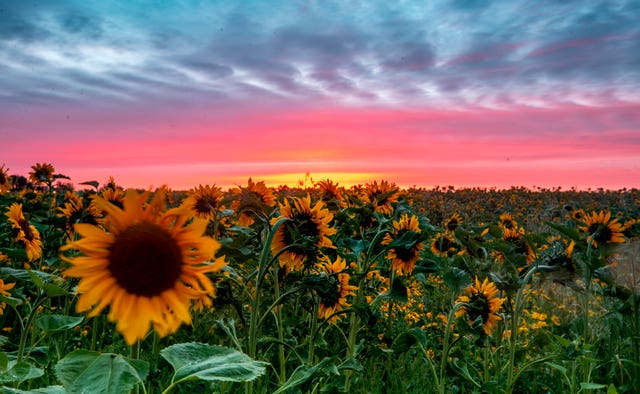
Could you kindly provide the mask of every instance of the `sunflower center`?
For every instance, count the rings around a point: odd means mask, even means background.
[[[109,254],[109,270],[119,285],[129,293],[141,296],[152,297],[160,294],[166,290],[174,287],[182,271],[182,254],[180,246],[168,231],[155,224],[144,222],[130,226],[118,234]]]
[[[601,223],[594,223],[589,226],[588,230],[589,234],[592,234],[595,241],[599,243],[603,243],[607,242],[611,240],[613,234],[611,229],[607,226]]]
[[[397,258],[404,262],[410,262],[416,259],[417,250],[413,247],[395,247],[394,250]]]
[[[28,221],[23,219],[19,219],[21,220],[18,220],[18,224],[21,230],[24,234],[24,238],[28,241],[30,242],[34,240],[34,238],[35,238]]]
[[[329,307],[334,306],[339,303],[340,295],[340,284],[338,279],[336,275],[327,275],[325,280],[322,285],[315,289],[317,293],[320,298],[320,302],[324,305]]]
[[[211,196],[206,195],[197,199],[195,205],[195,210],[200,213],[210,213],[217,209],[217,199]]]
[[[485,295],[481,293],[474,293],[470,298],[469,306],[467,307],[467,311],[469,316],[472,321],[481,316],[483,323],[487,321],[491,312],[490,310],[489,303]]]

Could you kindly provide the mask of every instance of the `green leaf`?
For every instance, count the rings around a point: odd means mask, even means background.
[[[360,362],[355,358],[354,357],[350,357],[343,362],[337,367],[339,371],[346,370],[350,370],[358,372],[363,372],[364,368]]]
[[[175,370],[173,382],[194,378],[210,381],[222,381],[239,382],[250,381],[264,374],[267,363],[254,360],[245,354],[230,348],[199,343],[182,343],[173,345],[161,350],[160,355],[172,365]]]
[[[569,371],[565,367],[558,364],[553,363],[549,362],[546,362],[545,364],[552,368],[557,370],[566,375],[567,371]]]
[[[18,362],[12,361],[8,363],[9,369],[0,374],[0,383],[16,382],[21,383],[28,380],[40,377],[44,375],[44,370],[37,368],[30,363],[26,361]]]
[[[408,350],[413,346],[418,343],[420,343],[424,346],[426,346],[427,340],[426,336],[423,331],[419,328],[416,327],[404,332],[399,335],[394,341],[392,345],[393,350],[398,353],[406,352]]]
[[[131,360],[116,354],[94,352],[85,350],[77,350],[70,353],[57,363],[55,367],[56,376],[68,393],[89,393],[98,392],[108,394],[129,393],[136,384],[143,383],[148,373],[148,364],[140,360]]]
[[[337,242],[340,247],[344,247],[348,249],[352,252],[352,255],[357,257],[363,253],[365,249],[365,244],[364,246],[363,240],[358,239],[346,238],[342,238]]]
[[[28,272],[29,277],[38,288],[42,288],[43,282],[43,280],[34,272],[30,270]]]
[[[467,272],[457,267],[453,267],[451,270],[443,274],[442,278],[444,282],[450,290],[454,292],[458,292],[466,287],[472,283],[470,276]]]
[[[6,387],[2,387],[0,391],[4,394],[66,394],[66,392],[62,386],[54,385],[56,386],[49,386],[44,388],[34,389],[28,391],[24,391],[19,389]]]
[[[9,360],[7,354],[4,352],[0,352],[0,372],[3,372],[7,370]]]
[[[94,187],[96,189],[98,189],[99,185],[100,185],[98,181],[87,181],[79,183],[79,185],[86,185]]]
[[[24,302],[22,300],[17,298],[0,295],[0,302],[4,302],[15,308],[16,307],[19,305],[20,305]]]
[[[85,317],[81,316],[53,315],[44,315],[38,317],[35,322],[36,326],[42,329],[46,333],[50,333],[70,329],[82,323]]]
[[[335,358],[331,357],[332,358],[327,357],[317,364],[312,366],[302,365],[296,368],[296,369],[285,383],[276,391],[272,394],[279,394],[310,381],[313,378],[321,374],[328,375],[339,375],[339,372],[335,364]]]
[[[607,389],[607,394],[618,394],[618,392],[613,384],[610,384]]]
[[[393,300],[398,301],[405,303],[408,301],[408,293],[407,288],[400,278],[401,277],[394,277],[390,290],[389,290],[380,296],[384,297],[388,297]]]
[[[607,386],[603,384],[591,383],[581,382],[580,385],[581,389],[586,390],[594,390],[601,389],[606,387]]]
[[[0,272],[3,277],[9,276],[19,280],[26,280],[28,281],[33,280],[34,282],[42,284],[44,279],[59,278],[52,274],[37,270],[16,269],[8,267],[1,267]],[[34,277],[34,273],[35,275],[35,280]]]
[[[46,293],[48,297],[52,297],[65,296],[71,294],[70,292],[58,285],[54,283],[43,283],[42,288]]]

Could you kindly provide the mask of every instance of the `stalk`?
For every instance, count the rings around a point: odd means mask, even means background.
[[[526,284],[528,284],[534,273],[538,271],[538,267],[537,266],[528,271],[524,278],[520,287],[517,292],[515,300],[512,319],[510,327],[511,327],[511,332],[509,336],[509,356],[507,366],[507,380],[506,385],[507,389],[506,392],[511,393],[516,380],[519,375],[514,376],[515,360],[515,353],[517,345],[517,341],[521,306],[523,299],[523,290]]]

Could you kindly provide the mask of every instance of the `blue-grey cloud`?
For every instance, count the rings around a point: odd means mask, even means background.
[[[199,105],[203,99],[215,104],[227,100],[280,100],[284,103],[343,102],[363,105],[430,106],[503,106],[548,102],[575,102],[585,97],[592,103],[599,98],[637,101],[640,82],[640,6],[635,0],[582,2],[530,1],[427,2],[348,2],[270,3],[254,1],[221,4],[192,1],[160,3],[147,1],[130,4],[108,1],[93,4],[79,1],[41,2],[27,0],[0,5],[0,101],[5,107],[11,103],[52,104],[71,102],[99,105],[103,102],[148,105],[150,101]]]

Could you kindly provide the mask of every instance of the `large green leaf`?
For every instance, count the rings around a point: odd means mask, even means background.
[[[82,323],[84,317],[80,316],[54,315],[44,315],[38,317],[35,322],[36,326],[42,329],[46,333],[50,333],[70,329]]]
[[[76,350],[66,356],[56,364],[55,371],[57,378],[63,385],[67,393],[87,393],[124,394],[129,393],[136,384],[144,382],[148,373],[148,365],[145,361],[127,359],[121,355],[95,352],[84,350]]]
[[[339,375],[338,369],[335,363],[335,357],[327,357],[317,364],[312,366],[302,365],[297,368],[296,369],[285,383],[276,391],[272,394],[279,394],[305,383],[318,376],[323,375],[329,376],[334,375]]]
[[[419,328],[415,327],[411,329],[402,333],[396,337],[392,345],[392,348],[395,352],[400,353],[406,352],[408,350],[413,346],[419,342],[425,348],[427,344],[427,338],[423,330]]]
[[[14,388],[4,387],[0,388],[0,392],[3,394],[67,394],[63,386],[56,385],[37,389],[32,389],[28,391],[24,391],[19,389]]]
[[[7,366],[9,368],[1,373],[0,374],[0,383],[4,383],[15,382],[21,383],[27,380],[36,378],[40,377],[44,375],[44,371],[36,367],[30,363],[26,361],[17,362],[15,361],[10,361]]]
[[[201,343],[182,343],[167,347],[160,352],[161,356],[167,360],[175,370],[173,382],[196,378],[209,381],[224,381],[237,382],[250,381],[264,374],[267,363],[253,360],[245,354],[230,348],[210,345]]]

